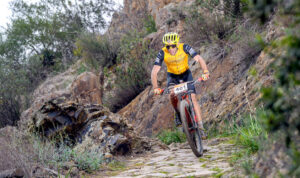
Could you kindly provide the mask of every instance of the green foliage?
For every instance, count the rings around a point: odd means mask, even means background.
[[[145,18],[144,23],[144,27],[146,31],[147,34],[154,33],[152,32],[157,32],[155,21],[153,17],[154,16],[149,15]]]
[[[258,76],[257,75],[257,71],[255,67],[251,67],[249,70],[249,74],[253,76],[254,77]]]
[[[214,9],[218,7],[217,6],[220,4],[220,0],[196,0],[195,3],[196,6],[199,6],[208,10],[211,12],[213,12]]]
[[[53,166],[57,169],[59,170],[65,163],[74,161],[76,167],[80,170],[86,171],[87,172],[91,172],[99,169],[101,164],[103,163],[103,159],[102,156],[97,153],[92,151],[82,152],[76,150],[64,144],[61,144],[57,146],[53,141],[41,141],[40,138],[34,137],[32,137],[33,150],[35,161],[36,161],[40,164],[47,166]]]
[[[37,85],[47,77],[63,70],[75,59],[73,53],[75,40],[83,31],[98,32],[105,27],[104,15],[112,12],[112,1],[108,0],[104,1],[100,0],[91,0],[74,3],[70,1],[60,0],[45,0],[32,3],[22,0],[13,0],[11,4],[12,15],[11,22],[0,35],[0,80],[2,83],[0,89],[1,102],[0,105],[0,127],[7,125],[15,125],[20,116],[21,112],[28,107],[31,102],[30,94],[35,89]]]
[[[111,111],[116,111],[126,105],[150,84],[150,75],[151,61],[154,57],[154,51],[148,47],[148,43],[143,40],[144,34],[133,32],[123,37],[120,43],[120,49],[117,55],[116,79],[115,83],[116,89],[116,93],[115,97],[110,99],[109,103]]]
[[[102,156],[101,156],[95,152],[76,152],[74,156],[74,160],[77,166],[80,170],[83,170],[87,172],[91,172],[99,169],[103,161]]]
[[[278,143],[286,147],[288,151],[286,153],[293,160],[290,164],[291,169],[287,176],[295,177],[299,177],[300,173],[299,170],[300,166],[299,151],[299,144],[298,142],[300,130],[300,122],[299,118],[300,112],[299,105],[300,107],[300,94],[299,89],[300,79],[299,75],[300,69],[300,53],[299,55],[300,47],[299,25],[300,13],[300,1],[296,0],[289,1],[281,0],[272,0],[268,1],[262,0],[255,0],[251,1],[248,1],[250,9],[254,17],[259,18],[262,23],[266,23],[274,13],[276,8],[280,18],[290,21],[286,26],[286,33],[280,40],[268,42],[260,42],[267,48],[270,55],[275,59],[271,66],[275,72],[275,83],[270,87],[262,88],[262,100],[265,112],[258,115],[261,120],[266,121],[264,125],[271,136],[272,135],[279,134],[285,138],[285,145],[280,139],[280,137],[275,138],[274,143]]]
[[[77,70],[77,74],[79,75],[87,71],[87,67],[83,64],[80,64],[80,66]]]
[[[268,134],[264,128],[262,121],[259,121],[257,115],[261,115],[265,112],[262,110],[258,110],[254,116],[251,114],[247,114],[237,119],[234,119],[230,121],[226,121],[224,127],[218,129],[214,128],[210,129],[209,133],[210,137],[229,137],[232,139],[228,141],[240,148],[231,155],[230,162],[232,164],[238,163],[242,160],[247,162],[252,155],[258,152],[258,150],[264,148],[263,140],[269,139]]]
[[[118,171],[123,170],[126,168],[124,163],[119,161],[114,160],[112,161],[108,164],[108,168],[114,171]]]
[[[182,143],[186,141],[186,139],[185,134],[181,131],[177,129],[173,130],[165,130],[158,134],[158,136],[157,136],[159,140],[160,140],[164,143],[168,145],[170,145],[172,143]]]
[[[238,0],[232,0],[224,1],[224,4],[220,4],[219,0],[197,0],[195,5],[189,8],[189,15],[185,18],[188,25],[185,25],[187,41],[194,46],[207,46],[211,47],[214,46],[214,53],[219,59],[223,59],[229,52],[237,60],[246,60],[249,62],[255,59],[262,49],[262,46],[258,45],[254,37],[264,29],[258,26],[258,24],[250,20],[246,15],[244,16],[240,9],[245,3]],[[210,14],[206,12],[210,10]]]
[[[88,33],[84,34],[82,34],[78,39],[76,43],[77,49],[73,52],[76,54],[84,57],[91,65],[91,67],[96,68],[96,70],[99,65],[100,70],[101,69],[105,67],[108,67],[116,63],[116,56],[118,49],[118,47],[111,42],[109,40],[106,36],[102,36],[94,34]]]
[[[188,36],[188,40],[192,42],[192,43],[209,44],[214,43],[218,43],[227,37],[227,36],[232,34],[232,30],[231,30],[235,25],[233,20],[231,17],[223,16],[219,14],[208,14],[201,11],[199,11],[198,6],[192,6],[189,10],[189,14],[186,18],[186,24],[187,22],[186,28],[185,26]],[[197,42],[194,41],[197,40]]]
[[[246,8],[249,12],[250,11],[252,17],[262,19],[260,20],[264,23],[269,19],[268,17],[272,15],[274,12],[276,7],[281,0],[267,0],[269,1],[263,0],[242,0],[249,6]]]
[[[249,115],[247,119],[244,118],[242,126],[235,126],[236,131],[235,131],[237,134],[237,144],[242,146],[247,149],[247,153],[252,154],[257,152],[259,148],[258,140],[259,136],[264,137],[262,138],[267,139],[267,133],[265,132],[263,132],[262,124],[258,122],[257,118],[250,115]]]

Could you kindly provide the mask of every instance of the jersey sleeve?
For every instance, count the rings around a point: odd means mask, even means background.
[[[162,63],[164,59],[164,52],[162,49],[157,55],[157,57],[156,57],[154,65],[157,65],[162,66]]]
[[[183,45],[183,50],[184,50],[186,54],[189,54],[193,59],[197,54],[197,52],[190,46],[186,44]]]

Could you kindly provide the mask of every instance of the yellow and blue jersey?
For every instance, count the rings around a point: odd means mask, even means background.
[[[193,48],[186,44],[180,43],[177,45],[178,49],[175,55],[171,55],[169,52],[166,47],[162,48],[158,54],[156,59],[154,65],[158,65],[161,66],[163,61],[164,61],[167,67],[168,74],[169,73],[175,74],[177,75],[181,74],[185,72],[189,69],[188,60],[188,55],[192,56],[190,57],[194,57],[198,54],[197,53]]]

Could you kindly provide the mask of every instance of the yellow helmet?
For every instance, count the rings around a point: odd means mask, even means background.
[[[165,45],[169,45],[176,44],[179,42],[179,35],[177,33],[171,32],[170,33],[166,33],[163,37],[163,42]]]

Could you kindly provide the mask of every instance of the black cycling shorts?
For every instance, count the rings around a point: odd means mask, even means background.
[[[193,77],[191,71],[189,69],[183,73],[178,75],[167,72],[167,87],[168,87],[172,85],[180,84],[181,79],[183,82],[192,81],[193,81]],[[189,90],[190,90],[194,91],[191,93],[196,93],[195,87],[193,84],[190,88],[189,86]]]

